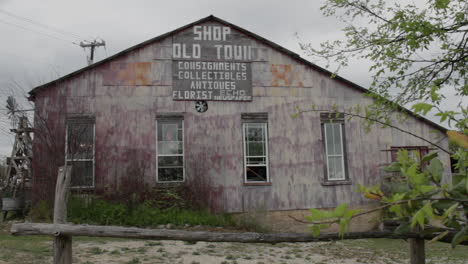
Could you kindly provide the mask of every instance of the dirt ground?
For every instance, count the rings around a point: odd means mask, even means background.
[[[148,242],[137,241],[125,241],[120,242],[112,242],[97,246],[93,243],[80,243],[76,248],[76,256],[78,263],[185,263],[191,264],[200,263],[242,263],[249,264],[272,263],[342,263],[346,264],[361,263],[357,258],[342,258],[338,256],[329,257],[325,254],[327,245],[323,243],[319,244],[294,244],[282,243],[277,245],[255,244],[227,243],[212,243],[200,242],[193,244],[176,241]],[[399,263],[397,262],[376,262],[372,261],[367,263]]]

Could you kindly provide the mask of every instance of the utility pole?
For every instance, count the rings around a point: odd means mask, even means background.
[[[95,41],[88,43],[80,42],[80,46],[83,48],[90,48],[90,56],[88,59],[88,65],[92,64],[93,63],[94,55],[95,48],[101,46],[105,46],[105,41],[103,40],[102,39],[99,43],[97,40],[93,40]]]

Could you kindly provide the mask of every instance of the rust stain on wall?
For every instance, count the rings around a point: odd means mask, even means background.
[[[271,86],[277,87],[280,86],[295,86],[304,87],[302,80],[301,75],[298,68],[293,66],[289,64],[273,64],[270,66],[270,70],[272,74]]]
[[[105,71],[104,76],[104,85],[152,85],[151,70],[151,62],[137,62],[133,63],[119,62],[117,63],[112,63],[109,68]]]

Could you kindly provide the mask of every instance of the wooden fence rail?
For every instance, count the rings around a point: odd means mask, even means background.
[[[139,239],[168,240],[193,241],[218,242],[262,243],[275,243],[288,242],[292,243],[303,242],[313,242],[339,240],[341,237],[336,233],[324,233],[317,237],[313,237],[310,233],[264,233],[242,232],[224,232],[194,231],[167,229],[151,229],[130,227],[112,226],[86,225],[60,224],[30,223],[13,224],[10,232],[14,235],[38,235],[61,236],[76,236],[109,237]],[[399,235],[389,231],[377,231],[375,232],[359,232],[347,233],[341,239],[389,238],[400,239],[414,238],[427,240],[435,237],[435,234],[425,235],[421,233],[407,233]]]

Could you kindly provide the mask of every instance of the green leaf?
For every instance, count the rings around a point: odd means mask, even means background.
[[[320,221],[326,219],[333,218],[334,216],[334,212],[330,211],[320,210],[312,208],[313,209],[309,209],[311,215],[306,216],[305,219],[308,221],[314,223],[312,222]]]
[[[438,156],[438,152],[434,152],[430,153],[426,155],[421,159],[421,163],[428,162],[432,160],[433,159]]]
[[[463,229],[456,234],[455,234],[454,238],[453,238],[451,243],[453,248],[457,245],[464,241],[468,240],[468,226],[465,226]]]
[[[398,201],[399,201],[403,200],[406,195],[405,193],[395,193],[393,197],[393,202]]]
[[[401,205],[392,205],[389,209],[390,212],[394,213],[399,217],[403,216],[402,215],[402,209]]]
[[[435,237],[429,241],[429,243],[433,243],[438,241],[444,237],[450,232],[448,231],[444,231],[446,232],[443,232]]]
[[[443,9],[447,8],[450,2],[450,0],[435,0],[435,8],[439,9]]]
[[[421,185],[425,183],[425,177],[424,173],[418,173],[418,164],[415,163],[411,165],[406,172],[406,176],[408,176],[408,178],[411,184],[412,184],[415,186]]]
[[[321,230],[319,225],[313,225],[312,227],[313,231],[313,235],[314,237],[318,237],[320,234]]]
[[[431,101],[434,102],[438,102],[442,99],[442,95],[441,97],[437,92],[437,91],[440,87],[438,85],[434,85],[431,89],[430,93]]]
[[[459,205],[459,203],[457,202],[452,205],[444,212],[443,217],[444,218],[446,218],[452,214],[456,209]]]
[[[402,164],[404,164],[408,163],[409,158],[408,151],[403,149],[404,150],[399,150],[397,153],[397,161]]]
[[[400,172],[401,170],[401,164],[396,162],[390,165],[383,168],[384,171],[389,173],[394,172]]]
[[[402,234],[410,232],[410,224],[406,222],[405,222],[401,224],[395,229],[394,233],[398,234]]]
[[[458,193],[460,194],[456,196],[462,196],[458,198],[464,198],[463,196],[467,197],[466,196],[468,192],[467,187],[468,187],[468,183],[467,176],[466,176],[460,180],[453,188],[451,192],[451,194],[456,195],[454,194]]]
[[[423,230],[424,228],[424,221],[425,217],[424,212],[422,209],[419,209],[413,216],[411,222],[411,228],[413,228],[417,223]]]
[[[440,116],[440,118],[439,122],[441,122],[441,123],[445,121],[449,116],[450,115],[446,112],[440,112],[434,115],[436,116]]]
[[[431,174],[434,181],[438,184],[439,184],[444,170],[442,162],[438,159],[433,159],[427,167],[427,171]]]
[[[311,215],[305,217],[306,219],[307,220],[311,222],[322,220],[324,217],[324,216],[323,212],[317,209],[312,208],[310,211]]]
[[[435,186],[427,185],[422,185],[417,187],[418,191],[420,191],[422,193],[426,193],[431,191],[435,189],[436,188]]]
[[[339,222],[340,227],[339,230],[339,234],[342,238],[343,237],[348,225],[348,221],[343,218],[341,218]]]
[[[439,200],[441,201],[437,201],[432,204],[432,207],[440,211],[444,211],[444,212],[453,205],[454,202],[453,201],[445,200]]]
[[[360,212],[360,210],[355,209],[353,210],[347,210],[344,214],[343,218],[349,221],[350,220],[351,220],[354,215]]]
[[[468,178],[468,175],[463,175],[457,174],[459,175],[452,175],[454,176],[452,180],[452,184],[455,186],[458,186],[462,181],[463,183],[464,179]]]
[[[433,107],[433,105],[425,103],[418,103],[414,105],[413,104],[412,109],[413,109],[415,113],[420,113],[421,111],[423,115],[426,115]]]
[[[336,217],[340,217],[344,215],[346,210],[347,206],[346,204],[340,204],[339,206],[335,208],[334,215]]]
[[[367,192],[367,187],[358,183],[357,187],[357,191],[363,193]]]
[[[433,218],[434,218],[433,210],[430,202],[424,205],[424,206],[421,210],[423,211],[425,216],[429,217],[428,221],[429,221]]]

